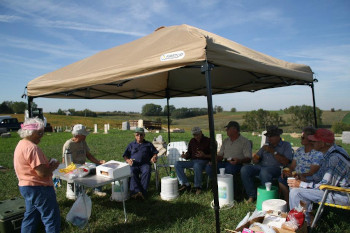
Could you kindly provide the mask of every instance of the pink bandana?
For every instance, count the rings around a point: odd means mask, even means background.
[[[21,124],[21,129],[26,130],[37,130],[41,129],[38,123],[34,123],[30,124],[25,124],[27,125]]]

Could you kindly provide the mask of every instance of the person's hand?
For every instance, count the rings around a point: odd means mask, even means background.
[[[263,150],[266,150],[264,151],[271,153],[269,154],[273,154],[275,151],[273,147],[269,145],[265,145],[263,146]]]
[[[255,164],[259,163],[260,157],[259,155],[255,153],[256,154],[253,154],[252,158],[252,162]]]
[[[301,180],[297,179],[288,179],[287,182],[289,187],[292,188],[299,188],[300,186]]]
[[[204,155],[203,151],[198,150],[198,151],[195,155],[196,157],[201,158],[205,157],[205,153]]]
[[[133,159],[126,159],[126,161],[131,167],[133,164]]]
[[[240,160],[236,158],[234,158],[232,159],[227,161],[231,164],[234,165],[240,164]]]
[[[185,152],[182,152],[181,157],[182,158],[186,159],[186,155]]]
[[[102,164],[106,163],[106,161],[104,160],[99,160],[99,163]]]
[[[151,159],[152,164],[153,163],[156,163],[157,161],[157,155],[154,155]]]
[[[287,177],[291,177],[292,175],[292,174],[289,168],[287,168],[287,167],[283,169],[282,172],[281,176],[282,178]]]
[[[50,159],[49,163],[49,167],[54,170],[56,170],[58,167],[60,163],[58,162],[60,161],[56,161],[58,160],[51,158],[53,159]]]

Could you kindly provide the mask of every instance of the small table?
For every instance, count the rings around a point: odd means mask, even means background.
[[[119,182],[122,187],[123,183],[123,180],[131,177],[131,174],[129,175],[124,176],[116,178],[105,177],[101,176],[93,175],[88,175],[84,177],[79,178],[69,179],[69,175],[64,173],[59,172],[59,169],[64,168],[65,168],[65,164],[60,164],[58,168],[53,172],[53,177],[59,177],[59,178],[68,182],[73,182],[83,187],[96,188],[107,184],[111,184],[112,182],[119,181]],[[123,208],[125,220],[124,221],[126,224],[127,220],[127,215],[126,210],[125,201],[123,198]]]

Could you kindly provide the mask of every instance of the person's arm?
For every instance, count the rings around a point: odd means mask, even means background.
[[[86,157],[92,162],[96,164],[100,164],[98,165],[105,163],[105,160],[99,160],[94,157],[90,152],[86,152]]]
[[[123,157],[126,163],[128,163],[131,167],[133,164],[133,159],[131,159],[131,148],[130,150],[131,145],[129,144],[126,149],[123,155]]]
[[[306,173],[304,173],[301,175],[306,177],[308,176],[311,176],[317,172],[320,168],[320,166],[318,165],[311,165],[310,167],[310,171]]]
[[[268,152],[273,155],[276,160],[284,166],[288,165],[290,161],[288,158],[281,153],[276,151],[273,147],[269,145],[265,145],[264,148],[264,150]]]
[[[39,177],[45,178],[43,177],[48,177],[52,176],[52,172],[58,168],[59,164],[59,163],[57,160],[56,162],[52,162],[48,164],[42,164],[34,168]]]
[[[154,154],[151,159],[152,164],[153,163],[156,163],[157,161],[157,154]]]

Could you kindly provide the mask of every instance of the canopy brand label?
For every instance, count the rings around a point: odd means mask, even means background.
[[[177,52],[173,52],[161,55],[160,57],[160,61],[176,60],[183,59],[185,55],[185,52],[183,51],[175,51]]]

